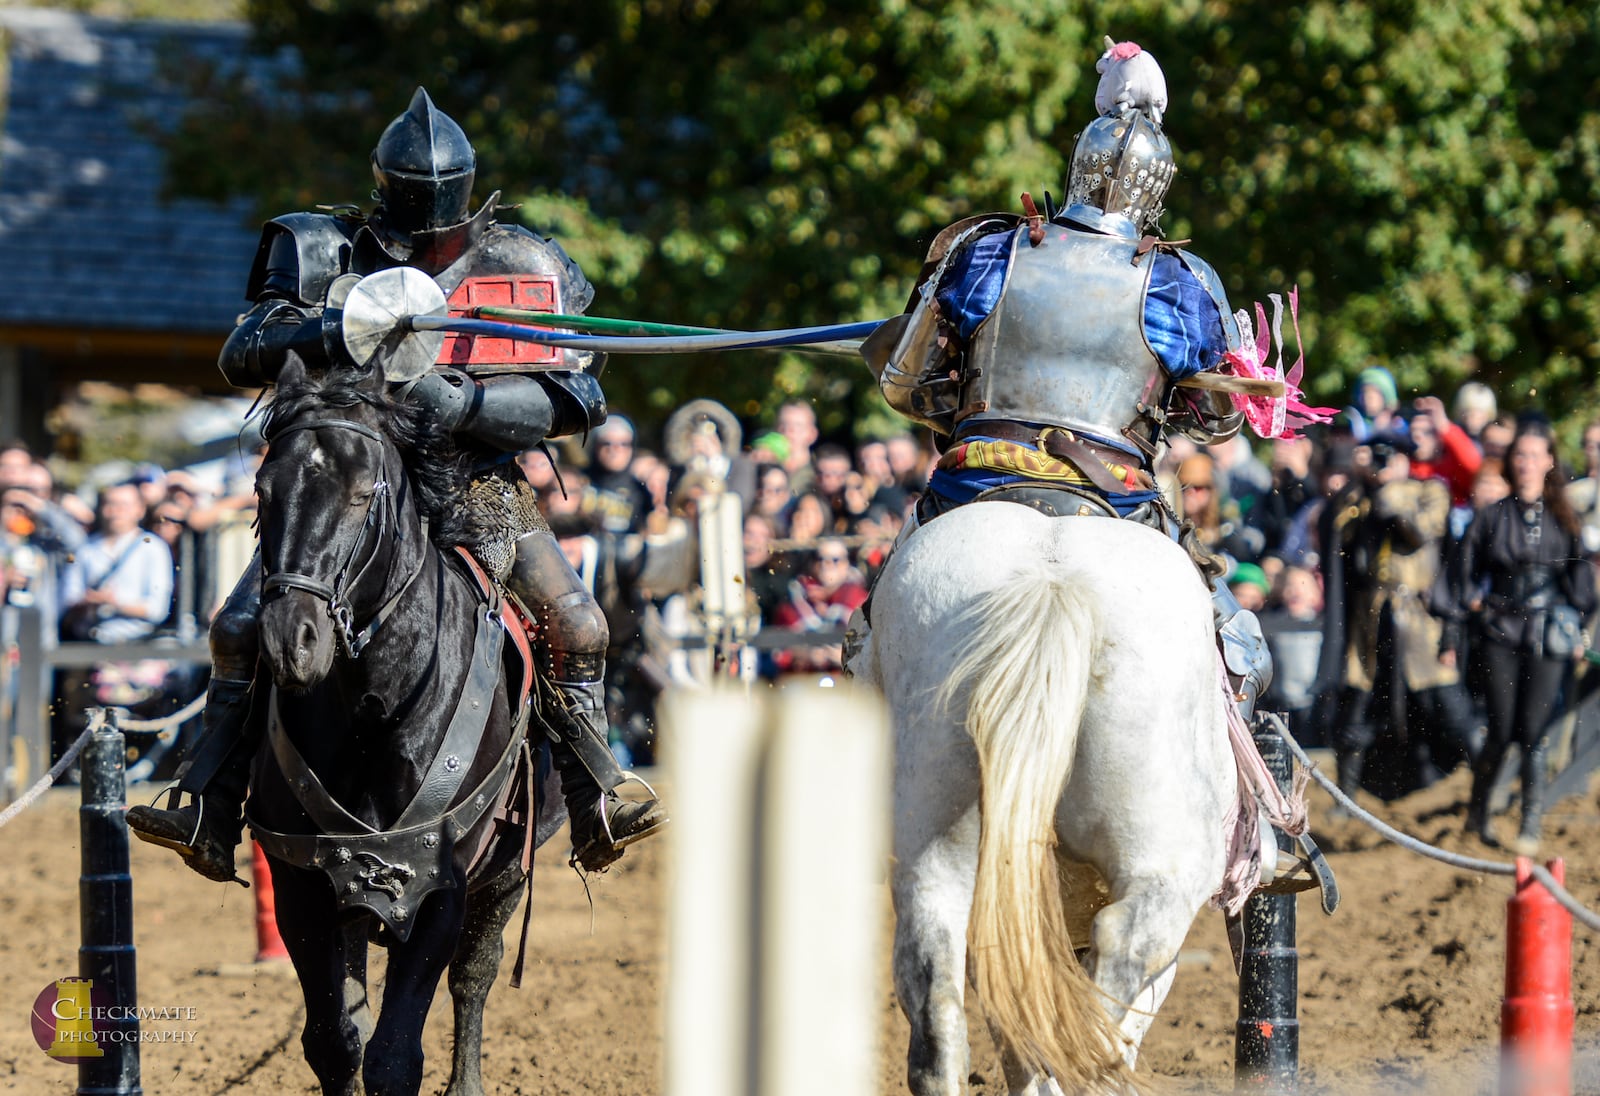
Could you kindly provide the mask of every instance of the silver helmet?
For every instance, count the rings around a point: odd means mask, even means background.
[[[1078,135],[1072,156],[1066,194],[1068,216],[1122,234],[1159,233],[1157,225],[1175,170],[1170,144],[1160,123],[1167,104],[1165,80],[1152,56],[1133,43],[1114,43],[1107,37],[1107,49],[1096,66],[1102,75],[1095,102],[1101,114]]]

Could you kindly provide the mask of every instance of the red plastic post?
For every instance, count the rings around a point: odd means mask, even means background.
[[[1529,858],[1516,859],[1516,891],[1508,903],[1505,995],[1502,1008],[1501,1096],[1570,1096],[1572,1089],[1574,1006],[1571,994],[1572,917],[1532,875]],[[1558,858],[1546,865],[1554,878],[1564,885],[1564,862]]]
[[[270,962],[287,960],[289,955],[278,931],[275,916],[275,894],[269,867],[263,848],[252,839],[251,843],[253,891],[255,895],[257,948],[256,962]]]

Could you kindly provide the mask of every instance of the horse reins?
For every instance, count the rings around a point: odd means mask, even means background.
[[[331,583],[297,572],[286,571],[269,573],[262,582],[262,595],[264,600],[275,593],[296,588],[326,603],[339,640],[349,657],[357,658],[420,575],[426,562],[426,554],[419,554],[417,564],[406,580],[359,631],[355,629],[353,613],[345,598],[348,589],[363,578],[376,559],[384,530],[394,524],[392,498],[387,480],[379,479],[375,483],[363,520],[362,526]],[[382,443],[387,439],[378,431],[349,419],[321,419],[291,424],[273,434],[273,442],[293,432],[326,428],[349,430]],[[352,577],[350,571],[363,544],[371,542],[371,549]],[[400,490],[407,490],[408,480],[402,474]]]

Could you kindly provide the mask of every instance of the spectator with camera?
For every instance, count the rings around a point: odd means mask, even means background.
[[[1330,569],[1330,585],[1338,584],[1329,602],[1337,608],[1344,653],[1344,684],[1331,734],[1341,790],[1353,795],[1366,781],[1390,798],[1426,786],[1471,753],[1472,723],[1470,703],[1460,682],[1453,651],[1440,650],[1444,624],[1430,611],[1429,594],[1438,579],[1450,505],[1449,491],[1440,480],[1412,478],[1410,459],[1416,446],[1404,433],[1371,434],[1354,452],[1355,475],[1329,508],[1331,528],[1324,542],[1330,556],[1338,554],[1338,566]]]
[[[1509,847],[1523,856],[1537,852],[1545,806],[1547,735],[1560,691],[1574,660],[1584,652],[1583,618],[1595,612],[1596,594],[1592,567],[1582,550],[1581,527],[1566,498],[1553,433],[1545,420],[1530,417],[1520,424],[1508,452],[1510,494],[1478,512],[1461,545],[1459,588],[1462,608],[1474,626],[1474,652],[1484,677],[1489,737],[1475,764],[1465,826],[1493,848],[1500,844],[1492,831],[1488,800],[1499,769],[1512,744],[1521,748],[1521,817],[1518,834]]]
[[[1471,516],[1471,496],[1476,476],[1484,457],[1465,429],[1451,421],[1441,399],[1425,395],[1414,400],[1415,413],[1411,419],[1409,432],[1415,450],[1411,459],[1411,475],[1417,479],[1438,478],[1449,488],[1452,509],[1450,534],[1453,541],[1459,538]]]
[[[30,458],[19,446],[6,450],[25,458],[0,467],[0,603],[37,610],[41,617],[43,643],[53,647],[57,637],[60,612],[59,585],[61,572],[87,539],[87,532],[81,523],[55,501],[53,479],[47,466]]]
[[[68,564],[62,579],[63,613],[61,627],[63,639],[88,640],[103,643],[123,643],[149,636],[167,617],[171,603],[174,579],[172,556],[165,542],[142,527],[147,511],[138,485],[130,482],[103,488],[98,507],[99,527]]]

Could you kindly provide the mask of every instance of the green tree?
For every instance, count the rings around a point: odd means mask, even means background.
[[[234,75],[196,73],[208,105],[184,120],[175,142],[174,177],[198,194],[258,193],[264,212],[363,198],[367,151],[419,82],[469,131],[480,150],[480,183],[502,186],[528,223],[555,231],[602,287],[597,312],[693,324],[772,327],[886,316],[902,307],[933,232],[961,215],[1016,207],[1020,191],[1059,190],[1074,133],[1090,118],[1101,34],[1141,41],[1163,62],[1174,97],[1166,124],[1180,158],[1166,227],[1216,264],[1238,305],[1299,284],[1313,393],[1334,402],[1364,365],[1389,364],[1406,391],[1447,393],[1470,374],[1491,383],[1510,404],[1538,401],[1573,421],[1596,409],[1588,381],[1600,356],[1592,217],[1600,171],[1600,32],[1592,6],[1553,0],[1271,3],[1266,0],[1131,0],[1109,26],[1102,6],[1071,0],[729,2],[725,0],[478,0],[251,0],[261,50],[298,50],[302,74],[270,95]],[[796,392],[817,397],[826,430],[879,406],[865,370],[844,360],[744,355],[619,362],[607,376],[615,401],[652,418],[694,395],[711,395],[752,416]]]

